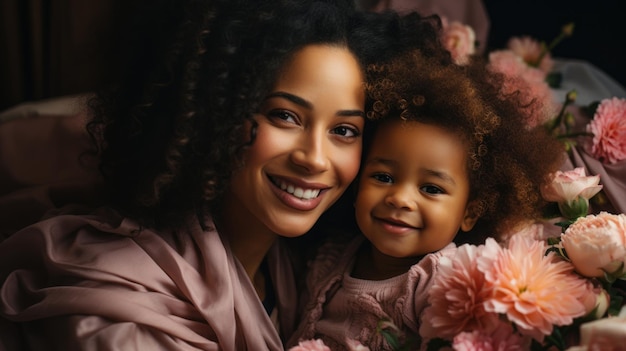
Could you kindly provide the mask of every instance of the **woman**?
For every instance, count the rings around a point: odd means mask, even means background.
[[[436,29],[429,21],[352,13],[351,8],[323,2],[291,3],[246,1],[189,1],[182,10],[174,5],[167,14],[176,28],[160,23],[165,39],[154,40],[128,71],[125,83],[93,100],[94,118],[88,126],[100,149],[101,169],[109,196],[106,206],[94,209],[65,208],[49,218],[24,229],[0,243],[0,276],[2,296],[0,303],[0,348],[42,350],[116,349],[183,350],[282,350],[296,323],[296,285],[293,269],[293,255],[283,241],[303,235],[343,193],[357,174],[361,150],[360,136],[365,122],[362,66],[415,44],[438,54]]]

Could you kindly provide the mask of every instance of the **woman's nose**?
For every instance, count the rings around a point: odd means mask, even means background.
[[[309,173],[319,173],[328,170],[330,166],[330,149],[327,145],[328,141],[323,136],[317,135],[314,135],[307,137],[305,141],[291,153],[291,161],[296,165],[304,169]]]

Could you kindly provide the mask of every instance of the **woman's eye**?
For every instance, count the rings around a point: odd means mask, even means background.
[[[331,133],[345,137],[352,138],[358,137],[361,134],[359,130],[355,128],[346,126],[340,126],[333,129],[332,129]]]
[[[279,119],[279,120],[291,123],[297,124],[298,120],[296,115],[286,110],[273,110],[268,113],[267,114],[268,118],[273,119]]]
[[[383,173],[376,173],[378,174],[373,174],[372,177],[373,178],[378,181],[384,183],[393,183],[393,179],[389,174]]]
[[[429,194],[444,194],[445,192],[444,190],[437,186],[433,185],[426,185],[421,187],[421,190]]]

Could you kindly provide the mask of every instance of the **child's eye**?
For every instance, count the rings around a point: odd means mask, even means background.
[[[330,133],[335,134],[345,137],[349,138],[353,138],[357,137],[361,135],[360,131],[356,128],[351,127],[347,126],[339,126],[337,127],[332,129]]]
[[[425,185],[421,187],[421,190],[429,194],[444,194],[445,192],[444,190],[437,186],[433,185]]]
[[[298,124],[298,119],[296,115],[289,111],[285,110],[272,110],[267,113],[267,117],[271,119],[277,119],[290,123]]]
[[[372,177],[373,178],[378,181],[384,183],[393,183],[393,179],[389,174],[383,173],[375,173],[377,174],[373,174]]]

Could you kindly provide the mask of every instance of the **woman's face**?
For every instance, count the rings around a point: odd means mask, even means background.
[[[244,153],[244,167],[234,173],[230,187],[226,218],[244,222],[239,224],[247,227],[237,229],[253,232],[265,229],[282,236],[291,237],[302,235],[310,229],[324,212],[338,199],[355,177],[358,171],[362,144],[361,136],[364,125],[364,101],[363,78],[359,65],[355,58],[347,49],[322,45],[312,45],[299,50],[283,69],[274,88],[266,98],[254,119],[257,123],[256,138],[250,147]]]

